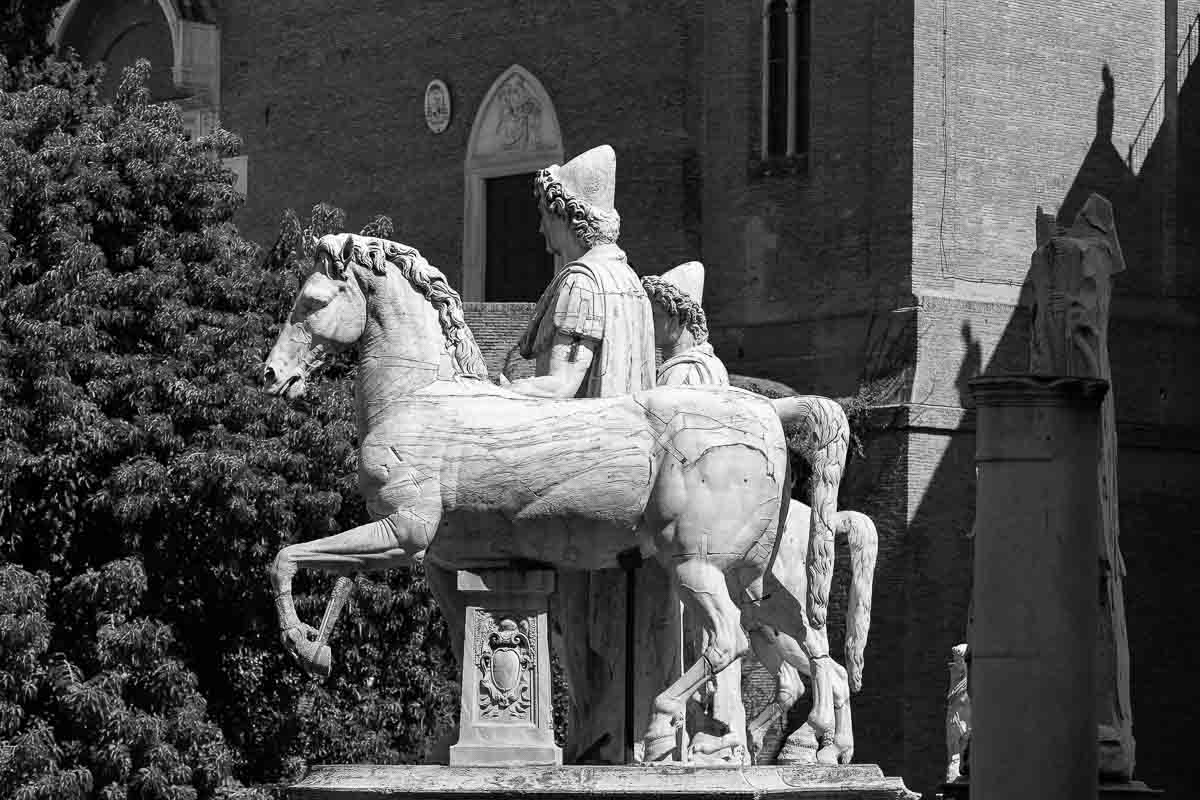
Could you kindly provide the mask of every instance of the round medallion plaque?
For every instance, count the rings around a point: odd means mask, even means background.
[[[425,118],[428,128],[435,134],[439,134],[446,130],[449,124],[451,115],[451,105],[450,94],[446,85],[441,79],[434,79],[428,85],[425,92],[424,105]]]

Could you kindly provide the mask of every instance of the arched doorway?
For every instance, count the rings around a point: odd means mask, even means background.
[[[535,301],[554,274],[555,261],[546,251],[538,227],[538,212],[531,193],[533,172],[564,159],[561,132],[553,105],[541,82],[521,66],[515,64],[504,71],[489,89],[475,116],[465,158],[465,199],[462,289],[464,299],[476,301]]]

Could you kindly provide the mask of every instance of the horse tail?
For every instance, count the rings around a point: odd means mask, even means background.
[[[837,496],[845,466],[849,442],[849,426],[844,410],[836,401],[818,396],[793,396],[771,400],[788,434],[788,447],[798,454],[812,470],[809,477],[811,518],[807,568],[808,572],[806,609],[812,628],[823,631],[827,622],[828,601],[834,561],[834,524],[837,512]]]
[[[849,590],[846,624],[845,647],[846,665],[851,692],[858,692],[861,688],[864,663],[864,652],[870,626],[873,580],[878,550],[878,537],[876,527],[869,517],[859,512],[851,511],[838,512],[836,533],[848,536],[851,561],[851,582]]]

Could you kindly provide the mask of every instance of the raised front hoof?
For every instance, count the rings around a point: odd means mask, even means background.
[[[331,671],[332,661],[331,649],[328,645],[320,644],[313,640],[317,635],[317,631],[303,622],[300,626],[289,628],[281,632],[281,636],[285,648],[299,664],[307,675],[323,680],[328,677]]]

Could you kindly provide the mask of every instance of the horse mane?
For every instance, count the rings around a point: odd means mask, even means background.
[[[483,356],[465,319],[461,297],[449,284],[444,273],[430,263],[414,248],[389,240],[346,233],[349,254],[343,246],[340,257],[371,269],[376,274],[385,275],[388,262],[394,265],[401,274],[436,310],[444,337],[453,354],[458,368],[464,376],[486,380],[488,373]]]

